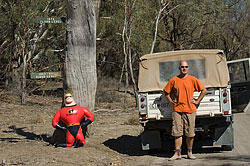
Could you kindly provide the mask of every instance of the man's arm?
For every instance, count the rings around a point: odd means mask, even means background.
[[[202,88],[200,95],[199,96],[195,101],[194,99],[192,100],[191,101],[192,104],[199,105],[199,104],[203,98],[206,94],[207,93],[207,89],[205,88],[203,90]]]
[[[168,101],[174,106],[177,104],[175,101],[174,102],[170,96],[170,94],[165,91],[163,91],[164,94]]]

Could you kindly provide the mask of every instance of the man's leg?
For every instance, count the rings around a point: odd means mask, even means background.
[[[194,140],[195,132],[194,133],[195,125],[195,119],[196,113],[190,113],[192,114],[187,114],[186,118],[187,118],[185,122],[184,121],[185,125],[185,126],[187,130],[185,131],[186,133],[187,138],[186,136],[187,151],[187,158],[192,159],[196,159],[196,158],[192,153],[193,144]]]
[[[178,137],[175,137],[175,149],[181,149],[182,143],[182,136]]]
[[[180,137],[175,137],[175,152],[173,156],[169,159],[170,161],[173,160],[180,160],[181,158],[181,152],[182,140],[182,136],[178,136]]]
[[[181,114],[176,112],[173,112],[172,116],[173,120],[172,135],[173,136],[175,137],[175,151],[174,155],[168,160],[177,160],[181,159],[181,153],[182,139],[183,127]]]
[[[194,155],[193,157],[192,150],[193,145],[194,137],[187,137],[186,139],[187,149],[188,149],[187,153],[187,157],[190,159],[196,159],[196,158]]]
[[[186,137],[186,139],[187,147],[192,149],[193,145],[194,137]]]

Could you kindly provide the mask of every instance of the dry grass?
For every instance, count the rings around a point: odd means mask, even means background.
[[[135,107],[136,103],[134,96],[129,95],[131,94],[126,94],[123,92],[119,92],[118,89],[118,81],[113,79],[107,78],[103,78],[105,79],[98,80],[98,83],[96,95],[96,104],[99,108],[102,105],[103,108],[109,109],[124,108],[128,108]]]
[[[45,119],[46,117],[42,114],[41,113],[36,116],[32,116],[32,117],[29,122],[31,124],[39,124],[40,123],[45,124]]]
[[[124,123],[124,125],[140,125],[139,120],[139,116],[137,116],[131,115]]]

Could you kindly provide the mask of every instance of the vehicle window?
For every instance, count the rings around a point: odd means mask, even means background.
[[[228,66],[230,77],[230,82],[234,83],[248,81],[250,80],[250,71],[248,61],[241,61],[243,62],[239,62],[228,64]]]
[[[173,77],[178,75],[180,73],[178,68],[180,63],[180,61],[173,61],[169,62],[161,62],[159,63],[160,79],[161,82],[166,82]],[[205,59],[199,59],[195,60],[189,60],[187,61],[189,65],[189,74],[193,76],[194,76],[199,79],[203,79],[206,78],[205,61]]]

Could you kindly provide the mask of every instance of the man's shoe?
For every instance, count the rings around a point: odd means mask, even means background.
[[[187,154],[187,158],[190,159],[195,160],[196,158],[192,153],[192,151],[188,150]]]
[[[175,153],[170,159],[169,157],[169,161],[176,160],[181,160],[181,149],[177,149],[176,148]]]
[[[169,161],[176,160],[181,160],[181,155],[174,154],[170,159],[169,157]]]

